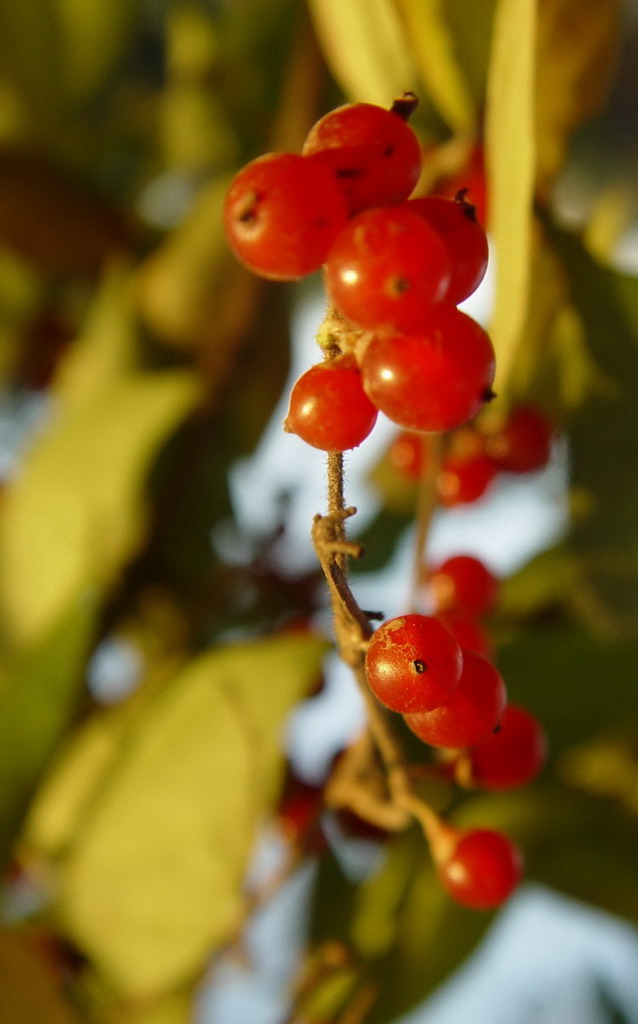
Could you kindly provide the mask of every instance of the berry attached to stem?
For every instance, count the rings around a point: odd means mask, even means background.
[[[363,391],[360,372],[353,357],[346,355],[312,367],[299,378],[293,388],[288,415],[284,423],[285,430],[298,436],[313,447],[329,452],[339,452],[355,448],[369,435],[377,420],[377,411]]]
[[[368,681],[371,690],[382,703],[394,711],[403,712],[425,711],[438,707],[450,698],[461,677],[462,659],[460,647],[446,626],[436,618],[415,614],[393,618],[380,626],[369,641],[365,662]]]
[[[460,680],[446,703],[432,710],[406,714],[405,719],[407,725],[418,737],[431,746],[457,749],[473,746],[485,739],[499,726],[506,704],[506,690],[500,673],[484,656],[472,651],[463,651],[463,667]]]

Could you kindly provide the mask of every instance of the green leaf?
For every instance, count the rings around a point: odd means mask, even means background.
[[[489,201],[489,226],[496,252],[495,302],[491,325],[491,334],[497,357],[496,392],[503,390],[511,373],[527,310],[530,277],[532,205],[534,191],[535,129],[534,125],[536,65],[535,52],[537,5],[535,0],[499,0],[496,7],[491,55],[488,74],[485,130]]]
[[[638,643],[634,641],[609,641],[592,635],[576,625],[527,625],[498,650],[498,665],[506,683],[511,700],[527,705],[546,726],[549,736],[551,755],[574,743],[580,743],[621,721],[636,704],[633,667],[638,663]]]
[[[56,908],[63,930],[93,962],[112,987],[126,998],[154,998],[183,984],[200,971],[211,952],[235,933],[243,908],[242,883],[257,824],[276,794],[282,763],[282,723],[287,711],[313,683],[327,645],[322,639],[297,635],[215,649],[185,666],[134,715],[111,719],[113,734],[92,728],[68,751],[58,774],[54,774],[36,802],[26,832],[25,843],[32,856],[59,857]]]
[[[0,678],[0,856],[7,857],[29,800],[66,727],[76,704],[83,677],[82,670],[97,618],[96,593],[86,592],[72,604],[62,619],[39,644],[4,662]]]
[[[453,902],[442,888],[432,864],[427,846],[420,830],[415,829],[392,843],[384,869],[362,890],[359,925],[376,922],[374,927],[378,937],[380,925],[393,940],[381,957],[372,960],[369,973],[379,989],[379,996],[370,1014],[370,1024],[386,1024],[424,999],[474,948],[493,919],[493,914],[468,911]]]
[[[638,918],[638,879],[635,868],[638,851],[638,820],[628,815],[618,803],[577,792],[550,780],[543,784],[506,794],[477,797],[466,803],[454,819],[459,827],[487,827],[502,830],[520,844],[525,859],[527,879],[543,883],[568,895],[635,922]]]
[[[589,256],[576,238],[549,225],[545,226],[568,274],[571,298],[581,318],[588,350],[606,382],[593,390],[586,404],[575,409],[567,422],[570,446],[570,475],[575,497],[573,527],[567,543],[579,557],[579,584],[575,596],[579,599],[581,611],[594,628],[612,635],[638,635],[635,612],[638,602],[638,525],[634,511],[638,505],[638,475],[636,471],[636,447],[638,440],[635,413],[638,397],[638,281],[605,268]]]

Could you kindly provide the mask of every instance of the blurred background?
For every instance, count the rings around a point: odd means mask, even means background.
[[[638,659],[638,191],[638,5],[628,0],[444,0],[211,0],[194,3],[117,0],[26,0],[0,5],[0,972],[0,1019],[8,1024],[231,1024],[440,1024],[520,1022],[598,1024],[638,1022],[638,705],[634,691]],[[268,150],[299,150],[313,121],[341,102],[364,100],[387,106],[406,88],[421,98],[412,122],[424,148],[420,194],[467,189],[491,240],[489,276],[464,308],[490,331],[498,357],[497,393],[484,428],[521,404],[539,409],[552,425],[551,457],[535,472],[494,474],[469,497],[439,501],[426,542],[429,564],[463,551],[480,557],[501,580],[500,603],[483,626],[511,697],[537,714],[549,738],[549,761],[537,781],[516,792],[484,793],[440,780],[426,784],[426,797],[460,825],[503,828],[526,852],[527,881],[499,915],[463,910],[442,894],[418,830],[391,836],[325,808],[321,791],[336,759],[365,725],[359,696],[333,649],[326,595],[310,541],[311,518],[325,507],[325,457],[281,429],[291,385],[319,356],[314,338],[325,308],[319,275],[295,285],[261,281],[235,262],[222,233],[221,210],[228,183],[242,164]],[[399,615],[412,595],[418,483],[397,457],[397,428],[381,417],[370,438],[346,460],[346,501],[358,508],[350,529],[366,552],[352,570],[352,585],[361,607]]]

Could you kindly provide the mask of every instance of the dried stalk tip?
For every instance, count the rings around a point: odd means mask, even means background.
[[[390,110],[407,122],[418,106],[419,100],[417,96],[412,92],[406,91],[394,100]]]

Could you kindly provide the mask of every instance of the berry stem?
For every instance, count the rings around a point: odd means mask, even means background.
[[[372,791],[363,799],[361,792],[361,773],[346,773],[333,795],[336,801],[348,806],[375,824],[382,819],[390,828],[406,827],[411,816],[420,822],[428,841],[438,843],[447,828],[436,812],[415,795],[407,764],[400,744],[393,731],[386,711],[377,700],[369,687],[365,667],[365,651],[372,632],[369,618],[359,606],[349,585],[347,574],[347,557],[361,557],[361,546],[347,539],[345,520],[355,514],[356,508],[345,506],[344,489],[344,453],[327,453],[327,515],[316,514],[312,528],[313,545],[329,589],[337,647],[342,660],[351,667],[365,706],[369,734],[380,757],[385,770],[389,801],[380,801]],[[435,488],[440,462],[440,440],[434,447],[436,454],[423,476],[418,515],[416,560],[419,565],[435,503]],[[341,348],[331,319],[331,346],[324,346],[325,359],[334,358]],[[414,595],[416,601],[416,582],[417,572],[415,567]]]

